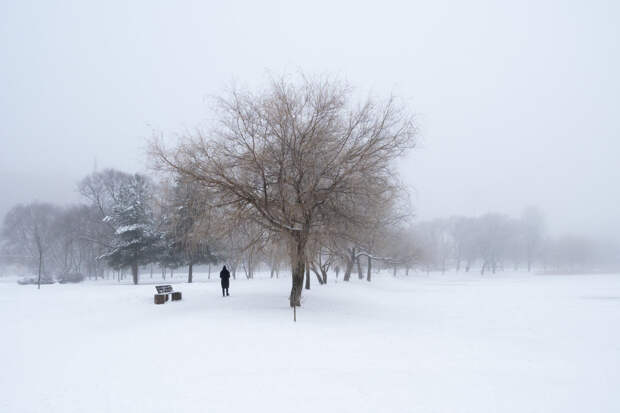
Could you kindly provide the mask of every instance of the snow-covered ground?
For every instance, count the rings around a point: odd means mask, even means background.
[[[153,304],[154,285],[123,285],[110,281],[87,282],[78,285],[18,286],[12,278],[0,278],[0,412],[357,412],[620,412],[620,275],[564,276],[538,276],[504,273],[484,278],[476,275],[414,275],[397,279],[386,274],[369,283],[358,281],[318,286],[315,281],[311,291],[304,291],[304,301],[295,324],[286,302],[290,279],[271,280],[263,279],[231,281],[231,297],[222,298],[216,281],[174,285],[183,293],[183,301],[157,306]]]

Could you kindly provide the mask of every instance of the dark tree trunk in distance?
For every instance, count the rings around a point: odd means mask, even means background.
[[[349,281],[353,266],[355,262],[355,248],[351,248],[351,255],[347,260],[347,264],[343,278],[344,281]]]
[[[320,285],[324,284],[323,278],[321,276],[318,272],[314,271],[316,275],[318,281]]]
[[[367,281],[370,282],[371,280],[371,276],[372,260],[370,256],[368,256],[367,259]]]
[[[37,288],[40,289],[41,276],[42,270],[42,251],[39,251],[39,258],[38,275]]]
[[[358,256],[356,260],[357,261],[358,279],[362,280],[364,278],[360,261],[360,257]]]
[[[316,263],[312,262],[306,265],[308,265],[308,266],[316,276],[319,283],[319,284],[323,285],[323,281],[320,274],[319,273],[319,269],[317,269]],[[320,269],[321,272],[323,270],[321,269]]]
[[[136,285],[138,284],[138,265],[137,261],[134,261],[132,264],[132,268],[131,266],[132,272],[133,284]]]
[[[192,283],[193,281],[193,263],[190,261],[188,268],[188,283]]]

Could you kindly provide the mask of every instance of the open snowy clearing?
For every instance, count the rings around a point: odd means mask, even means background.
[[[175,285],[183,294],[183,301],[153,305],[153,285],[120,285],[112,281],[87,282],[76,285],[18,286],[13,278],[0,279],[0,319],[3,331],[0,343],[0,411],[5,412],[507,412],[620,412],[620,275],[565,276],[539,276],[503,273],[483,278],[475,275],[418,275],[396,279],[386,274],[369,283],[358,281],[313,287],[305,292],[297,323],[292,323],[292,311],[286,306],[290,279],[231,280],[231,296],[223,299],[217,281]]]

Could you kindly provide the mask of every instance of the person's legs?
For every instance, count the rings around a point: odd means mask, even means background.
[[[226,290],[226,296],[229,296],[229,292],[227,287]]]
[[[225,289],[226,288],[222,287],[222,292],[223,298],[225,295]]]

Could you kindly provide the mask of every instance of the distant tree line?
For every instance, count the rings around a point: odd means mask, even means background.
[[[482,275],[508,269],[519,270],[566,273],[606,271],[617,269],[620,265],[620,258],[618,247],[577,235],[568,235],[556,237],[546,235],[544,217],[537,208],[531,207],[524,210],[521,216],[516,218],[496,213],[490,213],[477,217],[469,217],[457,216],[418,223],[412,227],[413,244],[417,250],[416,267],[424,271],[436,271],[445,272],[449,270],[469,272],[474,266]]]
[[[290,268],[286,239],[270,232],[250,219],[230,214],[230,210],[214,207],[208,193],[197,188],[197,184],[176,179],[156,183],[147,176],[108,169],[90,174],[79,182],[78,188],[86,203],[64,207],[38,202],[13,207],[5,216],[1,232],[1,255],[5,263],[19,263],[43,280],[79,272],[92,279],[131,276],[134,283],[139,283],[140,268],[153,276],[154,267],[165,277],[181,267],[187,272],[187,282],[193,282],[193,266],[224,261],[230,266],[232,275],[252,279],[258,269],[268,269],[272,278],[279,278],[281,271]],[[304,268],[304,286],[309,290],[312,277],[320,284],[327,284],[329,272],[337,279],[348,281],[354,276],[371,282],[374,270],[387,269],[408,274],[413,270],[420,272],[477,271],[484,275],[506,270],[531,270],[560,273],[614,270],[618,268],[618,251],[613,246],[573,235],[551,238],[546,233],[543,215],[537,208],[527,208],[518,219],[493,212],[474,218],[461,216],[411,223],[407,214],[398,212],[404,205],[386,203],[384,207],[373,210],[366,226],[347,231],[346,225],[338,231],[326,230],[313,234],[307,245]]]

